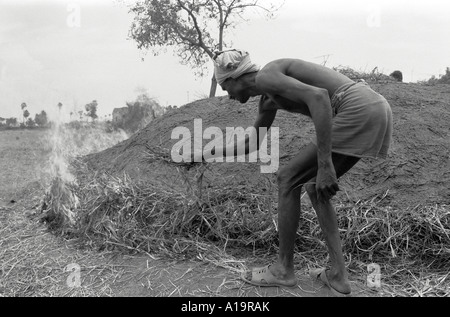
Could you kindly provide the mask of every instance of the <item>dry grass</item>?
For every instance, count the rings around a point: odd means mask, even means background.
[[[24,183],[41,180],[41,171],[42,171],[45,164],[45,160],[50,154],[51,150],[48,144],[43,137],[47,131],[37,130],[39,131],[25,130],[6,130],[0,132],[0,168],[1,172],[0,193],[5,196],[5,200],[8,198],[13,199],[16,191],[20,189]],[[20,164],[14,164],[14,162],[20,162]]]
[[[339,66],[337,67],[333,67],[333,69],[353,80],[363,80],[367,82],[376,82],[374,83],[383,82],[397,82],[397,80],[390,76],[386,75],[379,71],[378,67],[375,67],[371,72],[361,71],[357,71],[349,67],[345,66]]]
[[[179,169],[186,183],[186,192],[179,192],[161,184],[142,183],[138,185],[125,175],[120,178],[115,176],[85,171],[84,175],[92,174],[92,178],[82,181],[78,184],[61,185],[61,180],[55,179],[44,200],[45,218],[51,228],[60,233],[81,238],[85,243],[98,245],[102,248],[164,254],[166,257],[197,256],[203,242],[213,242],[220,246],[249,246],[266,245],[275,239],[274,221],[266,222],[267,216],[264,210],[271,197],[248,193],[244,187],[215,188],[203,193],[195,186],[201,186],[201,181],[206,165],[196,166],[196,178],[194,183],[190,182],[185,171]],[[70,220],[67,212],[74,212],[74,221]],[[208,246],[212,253],[220,252]]]
[[[274,200],[272,195],[274,184],[268,184],[271,188],[258,192],[249,192],[249,186],[222,186],[202,188],[202,177],[209,172],[209,165],[197,165],[189,171],[179,165],[175,166],[185,183],[185,192],[180,192],[160,184],[136,184],[125,175],[120,177],[88,171],[86,166],[77,165],[77,171],[85,170],[78,182],[63,189],[71,191],[69,197],[76,197],[77,204],[66,203],[64,210],[71,210],[75,215],[74,221],[69,221],[65,213],[57,212],[58,200],[61,195],[61,187],[56,186],[47,193],[45,201],[45,219],[53,230],[77,239],[78,243],[102,250],[117,250],[134,253],[139,252],[176,259],[198,259],[238,273],[245,268],[243,261],[236,261],[235,254],[242,258],[265,258],[275,256],[278,242],[276,217],[272,214]],[[446,206],[419,206],[404,210],[395,210],[382,204],[384,196],[380,195],[368,201],[351,202],[344,200],[337,202],[338,218],[348,266],[353,273],[367,276],[367,263],[376,262],[381,266],[384,286],[380,292],[385,296],[449,296],[449,285],[447,267],[450,256],[450,208]],[[296,262],[299,269],[327,265],[326,250],[314,211],[310,208],[304,208],[297,238]],[[160,161],[171,164],[166,152],[157,149],[149,153],[149,161],[154,162],[160,152]]]
[[[105,252],[94,252],[74,246],[73,241],[68,241],[52,234],[48,231],[48,227],[38,221],[36,213],[41,209],[42,193],[49,180],[48,164],[51,154],[51,145],[48,141],[50,130],[7,130],[0,132],[0,177],[2,181],[0,185],[0,297],[96,296],[113,296],[113,292],[110,287],[114,281],[129,273],[135,268],[125,267],[121,261],[111,261],[111,255]],[[67,270],[67,266],[72,263],[78,263],[81,268],[81,288],[68,288],[67,279],[70,274]]]
[[[41,189],[28,192],[30,196],[25,205],[19,203],[6,207],[0,207],[0,221],[2,225],[0,231],[0,297],[107,297],[135,295],[137,286],[143,290],[143,295],[155,297],[162,296],[178,296],[177,292],[182,290],[183,294],[205,292],[202,288],[197,285],[192,286],[188,289],[183,289],[184,283],[178,279],[183,275],[173,268],[173,263],[153,261],[151,265],[143,266],[142,262],[149,257],[128,256],[115,252],[93,250],[89,248],[82,248],[78,242],[65,236],[57,236],[48,231],[48,227],[38,221],[40,207]],[[80,267],[80,287],[73,287],[69,284],[71,274],[75,272],[69,268],[73,263]]]
[[[110,264],[107,255],[69,247],[70,244],[51,234],[45,226],[29,219],[30,213],[23,212],[30,207],[23,208],[14,205],[14,208],[2,208],[2,213],[0,235],[0,297],[25,297],[104,296],[111,296],[112,292],[108,282],[124,274],[124,268],[117,264]],[[78,263],[81,268],[80,275],[81,287],[75,288],[70,286],[67,282],[71,272],[67,270],[70,263]]]

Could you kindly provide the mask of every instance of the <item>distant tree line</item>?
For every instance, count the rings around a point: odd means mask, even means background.
[[[421,82],[421,83],[434,85],[435,84],[450,84],[450,67],[447,67],[444,75],[439,75],[439,77],[434,76],[434,75],[429,79]]]
[[[18,119],[14,117],[6,118],[0,117],[0,128],[34,128],[36,127],[45,128],[49,126],[49,122],[48,120],[47,113],[43,110],[39,113],[36,114],[34,119],[30,117],[29,111],[25,109],[23,112],[23,117],[22,122],[19,123]]]
[[[46,128],[50,127],[52,123],[49,120],[47,113],[43,110],[39,113],[35,114],[34,120],[28,110],[28,105],[24,102],[20,105],[22,112],[22,123],[17,118],[13,117],[9,118],[4,118],[0,117],[0,129],[19,128]],[[84,118],[91,119],[93,123],[98,118],[97,111],[98,104],[96,100],[93,101],[85,105],[85,112],[81,110],[77,113],[80,115],[80,122]],[[58,111],[61,112],[63,105],[60,101],[57,105]],[[74,114],[71,111],[70,115],[71,121]]]
[[[161,116],[168,111],[177,107],[171,106],[166,109],[157,102],[153,98],[149,97],[147,91],[142,91],[134,101],[126,102],[126,107],[120,108],[115,108],[112,114],[104,115],[104,120],[108,127],[111,131],[121,129],[129,133],[134,133],[143,128],[156,118]],[[27,104],[24,102],[20,104],[22,112],[22,116],[21,120],[17,118],[4,118],[0,117],[0,129],[27,128],[47,128],[51,127],[53,123],[49,119],[47,113],[43,110],[35,115],[34,120],[31,116]],[[95,123],[99,118],[97,113],[98,107],[98,102],[94,100],[84,106],[84,110],[74,111],[70,112],[70,122],[75,127],[82,127],[84,122],[88,122]],[[55,106],[60,114],[64,105],[60,102]]]

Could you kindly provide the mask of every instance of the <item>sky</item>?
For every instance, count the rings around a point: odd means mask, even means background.
[[[98,113],[101,118],[112,113],[113,109],[126,106],[126,102],[135,100],[138,94],[145,90],[163,106],[174,105],[179,106],[208,96],[213,68],[211,63],[208,75],[202,78],[197,77],[189,66],[181,65],[179,58],[170,50],[157,56],[138,49],[136,43],[127,36],[134,16],[128,11],[133,0],[0,0],[0,118],[22,117],[21,103],[25,102],[32,118],[44,109],[50,116],[56,115],[58,102],[63,103],[63,120],[68,120],[70,111],[76,113],[93,100],[98,101]],[[450,65],[450,2],[446,0],[287,0],[271,20],[254,11],[247,12],[248,21],[243,21],[234,29],[226,33],[226,40],[232,42],[232,47],[247,50],[254,62],[262,66],[278,58],[298,58],[332,67],[347,66],[360,71],[370,71],[376,67],[386,75],[397,69],[403,72],[404,82],[414,82],[443,74]],[[219,87],[217,95],[226,95]],[[281,0],[266,0],[273,3]]]

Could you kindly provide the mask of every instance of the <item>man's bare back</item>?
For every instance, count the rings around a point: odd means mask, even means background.
[[[353,81],[344,75],[323,66],[315,64],[298,59],[280,59],[271,62],[261,69],[261,70],[256,78],[256,84],[258,85],[260,79],[265,76],[269,76],[272,77],[274,73],[279,73],[297,80],[305,84],[315,87],[327,90],[330,100],[337,88],[344,84]],[[264,111],[282,109],[291,112],[299,113],[311,117],[310,112],[306,103],[298,100],[294,101],[275,94],[267,93],[267,96],[275,102],[275,106],[273,103],[262,103],[260,109]]]

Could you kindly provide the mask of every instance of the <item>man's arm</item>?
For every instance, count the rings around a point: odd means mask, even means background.
[[[258,115],[253,126],[252,135],[246,136],[245,141],[245,155],[249,154],[256,150],[259,150],[260,145],[266,135],[260,131],[260,128],[266,128],[264,132],[267,132],[270,128],[276,116],[277,110],[266,110],[273,101],[269,98],[263,95],[260,100],[258,108]],[[233,153],[233,157],[239,155],[238,150],[241,145],[236,143],[234,144],[230,144],[231,148],[226,147],[223,152],[225,157],[227,156],[227,153]],[[256,140],[256,148],[252,148],[250,143],[252,140]]]
[[[336,173],[333,165],[331,153],[332,148],[331,143],[332,111],[330,101],[327,90],[305,84],[294,78],[288,76],[279,71],[267,71],[260,74],[258,80],[260,87],[272,95],[275,101],[277,96],[281,96],[294,102],[302,102],[307,104],[309,110],[315,127],[317,137],[318,157],[318,172],[316,180],[316,188],[320,198],[328,199],[339,190],[337,183]]]
[[[269,130],[276,116],[277,110],[265,110],[270,107],[270,103],[274,102],[266,96],[262,96],[259,103],[258,111],[258,115],[253,126],[254,128],[251,135],[245,138],[244,142],[245,156],[251,153],[255,150],[259,150],[260,145],[266,134],[260,134],[260,128],[266,128],[266,132]],[[239,155],[238,149],[242,147],[242,142],[240,145],[234,142],[227,147],[226,145],[222,150],[223,156],[227,158],[227,153],[232,153],[233,157]],[[195,162],[203,160],[203,153],[192,153],[192,162]],[[251,140],[256,140],[256,149],[251,147]],[[219,149],[215,149],[217,152],[221,152]],[[212,153],[213,155],[216,153]]]

